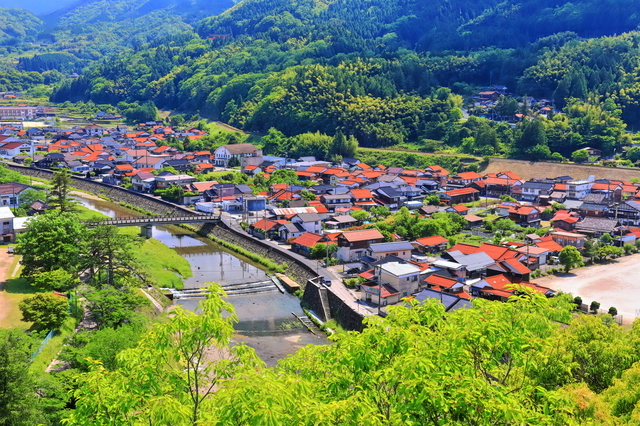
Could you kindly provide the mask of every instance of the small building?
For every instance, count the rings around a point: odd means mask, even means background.
[[[383,283],[389,284],[400,292],[400,297],[406,297],[419,291],[421,286],[420,278],[421,268],[414,264],[406,262],[389,262],[379,266],[379,280]]]
[[[561,246],[564,247],[570,245],[580,249],[584,248],[584,244],[587,238],[587,235],[578,233],[568,232],[560,232],[554,232],[550,234],[553,240]]]
[[[436,253],[441,252],[447,249],[448,243],[449,241],[445,238],[439,235],[430,237],[426,237],[417,239],[412,243],[415,249],[421,253]]]
[[[358,259],[365,255],[366,250],[370,244],[380,243],[384,241],[384,236],[376,229],[367,229],[363,230],[342,232],[337,238],[338,250],[336,255],[338,259],[344,262],[350,262]]]
[[[408,260],[411,258],[413,247],[411,243],[406,241],[400,241],[396,242],[387,242],[370,244],[366,251],[366,256],[370,257],[376,260],[380,260],[389,255],[396,256],[404,260]]]

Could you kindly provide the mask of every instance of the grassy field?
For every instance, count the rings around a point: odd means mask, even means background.
[[[625,180],[629,180],[635,177],[640,179],[640,169],[628,169],[574,164],[551,162],[535,162],[497,158],[491,158],[488,165],[483,173],[495,173],[505,171],[511,171],[517,174],[522,178],[527,180],[533,178],[554,178],[560,176],[570,176],[575,179],[586,179],[590,176],[594,176],[598,179]]]
[[[60,328],[53,336],[39,354],[35,358],[30,366],[30,370],[37,373],[44,372],[49,365],[57,356],[62,348],[67,337],[68,337],[74,332],[77,322],[76,318],[68,317]]]
[[[17,328],[26,330],[31,327],[31,323],[22,321],[22,314],[19,308],[19,303],[36,292],[36,290],[31,286],[26,278],[15,277],[7,279],[3,297],[5,304],[5,315],[0,322],[0,328]]]

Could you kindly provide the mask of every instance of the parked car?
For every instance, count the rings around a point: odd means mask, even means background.
[[[14,254],[14,250],[15,250],[14,246],[9,246],[7,250],[7,253],[12,254]]]
[[[331,286],[331,280],[329,278],[323,277],[321,279],[321,283],[326,286],[328,287]]]

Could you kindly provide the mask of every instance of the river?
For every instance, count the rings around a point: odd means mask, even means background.
[[[316,336],[306,330],[292,314],[304,315],[297,297],[287,293],[283,294],[276,290],[271,290],[258,293],[230,295],[228,299],[233,305],[239,320],[235,327],[234,341],[238,343],[242,342],[255,349],[260,358],[272,367],[279,360],[308,344],[326,344],[329,340],[322,334]],[[216,243],[177,226],[153,226],[152,236],[174,250],[190,263],[193,276],[185,280],[185,289],[194,289],[203,287],[204,283],[211,282],[241,287],[249,283],[268,281],[268,277],[261,266],[241,256],[231,252]],[[110,217],[130,217],[138,214],[113,203],[78,197],[76,198],[81,205]],[[191,310],[197,310],[198,300],[191,299],[173,302]]]

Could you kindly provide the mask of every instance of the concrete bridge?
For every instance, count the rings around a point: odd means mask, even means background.
[[[109,225],[121,227],[138,226],[141,228],[141,235],[150,238],[152,235],[152,227],[155,225],[172,225],[188,223],[220,223],[220,215],[205,215],[183,216],[177,215],[175,216],[153,217],[138,217],[124,218],[108,219],[96,222],[89,222],[86,224],[90,227],[95,227],[101,225]]]

